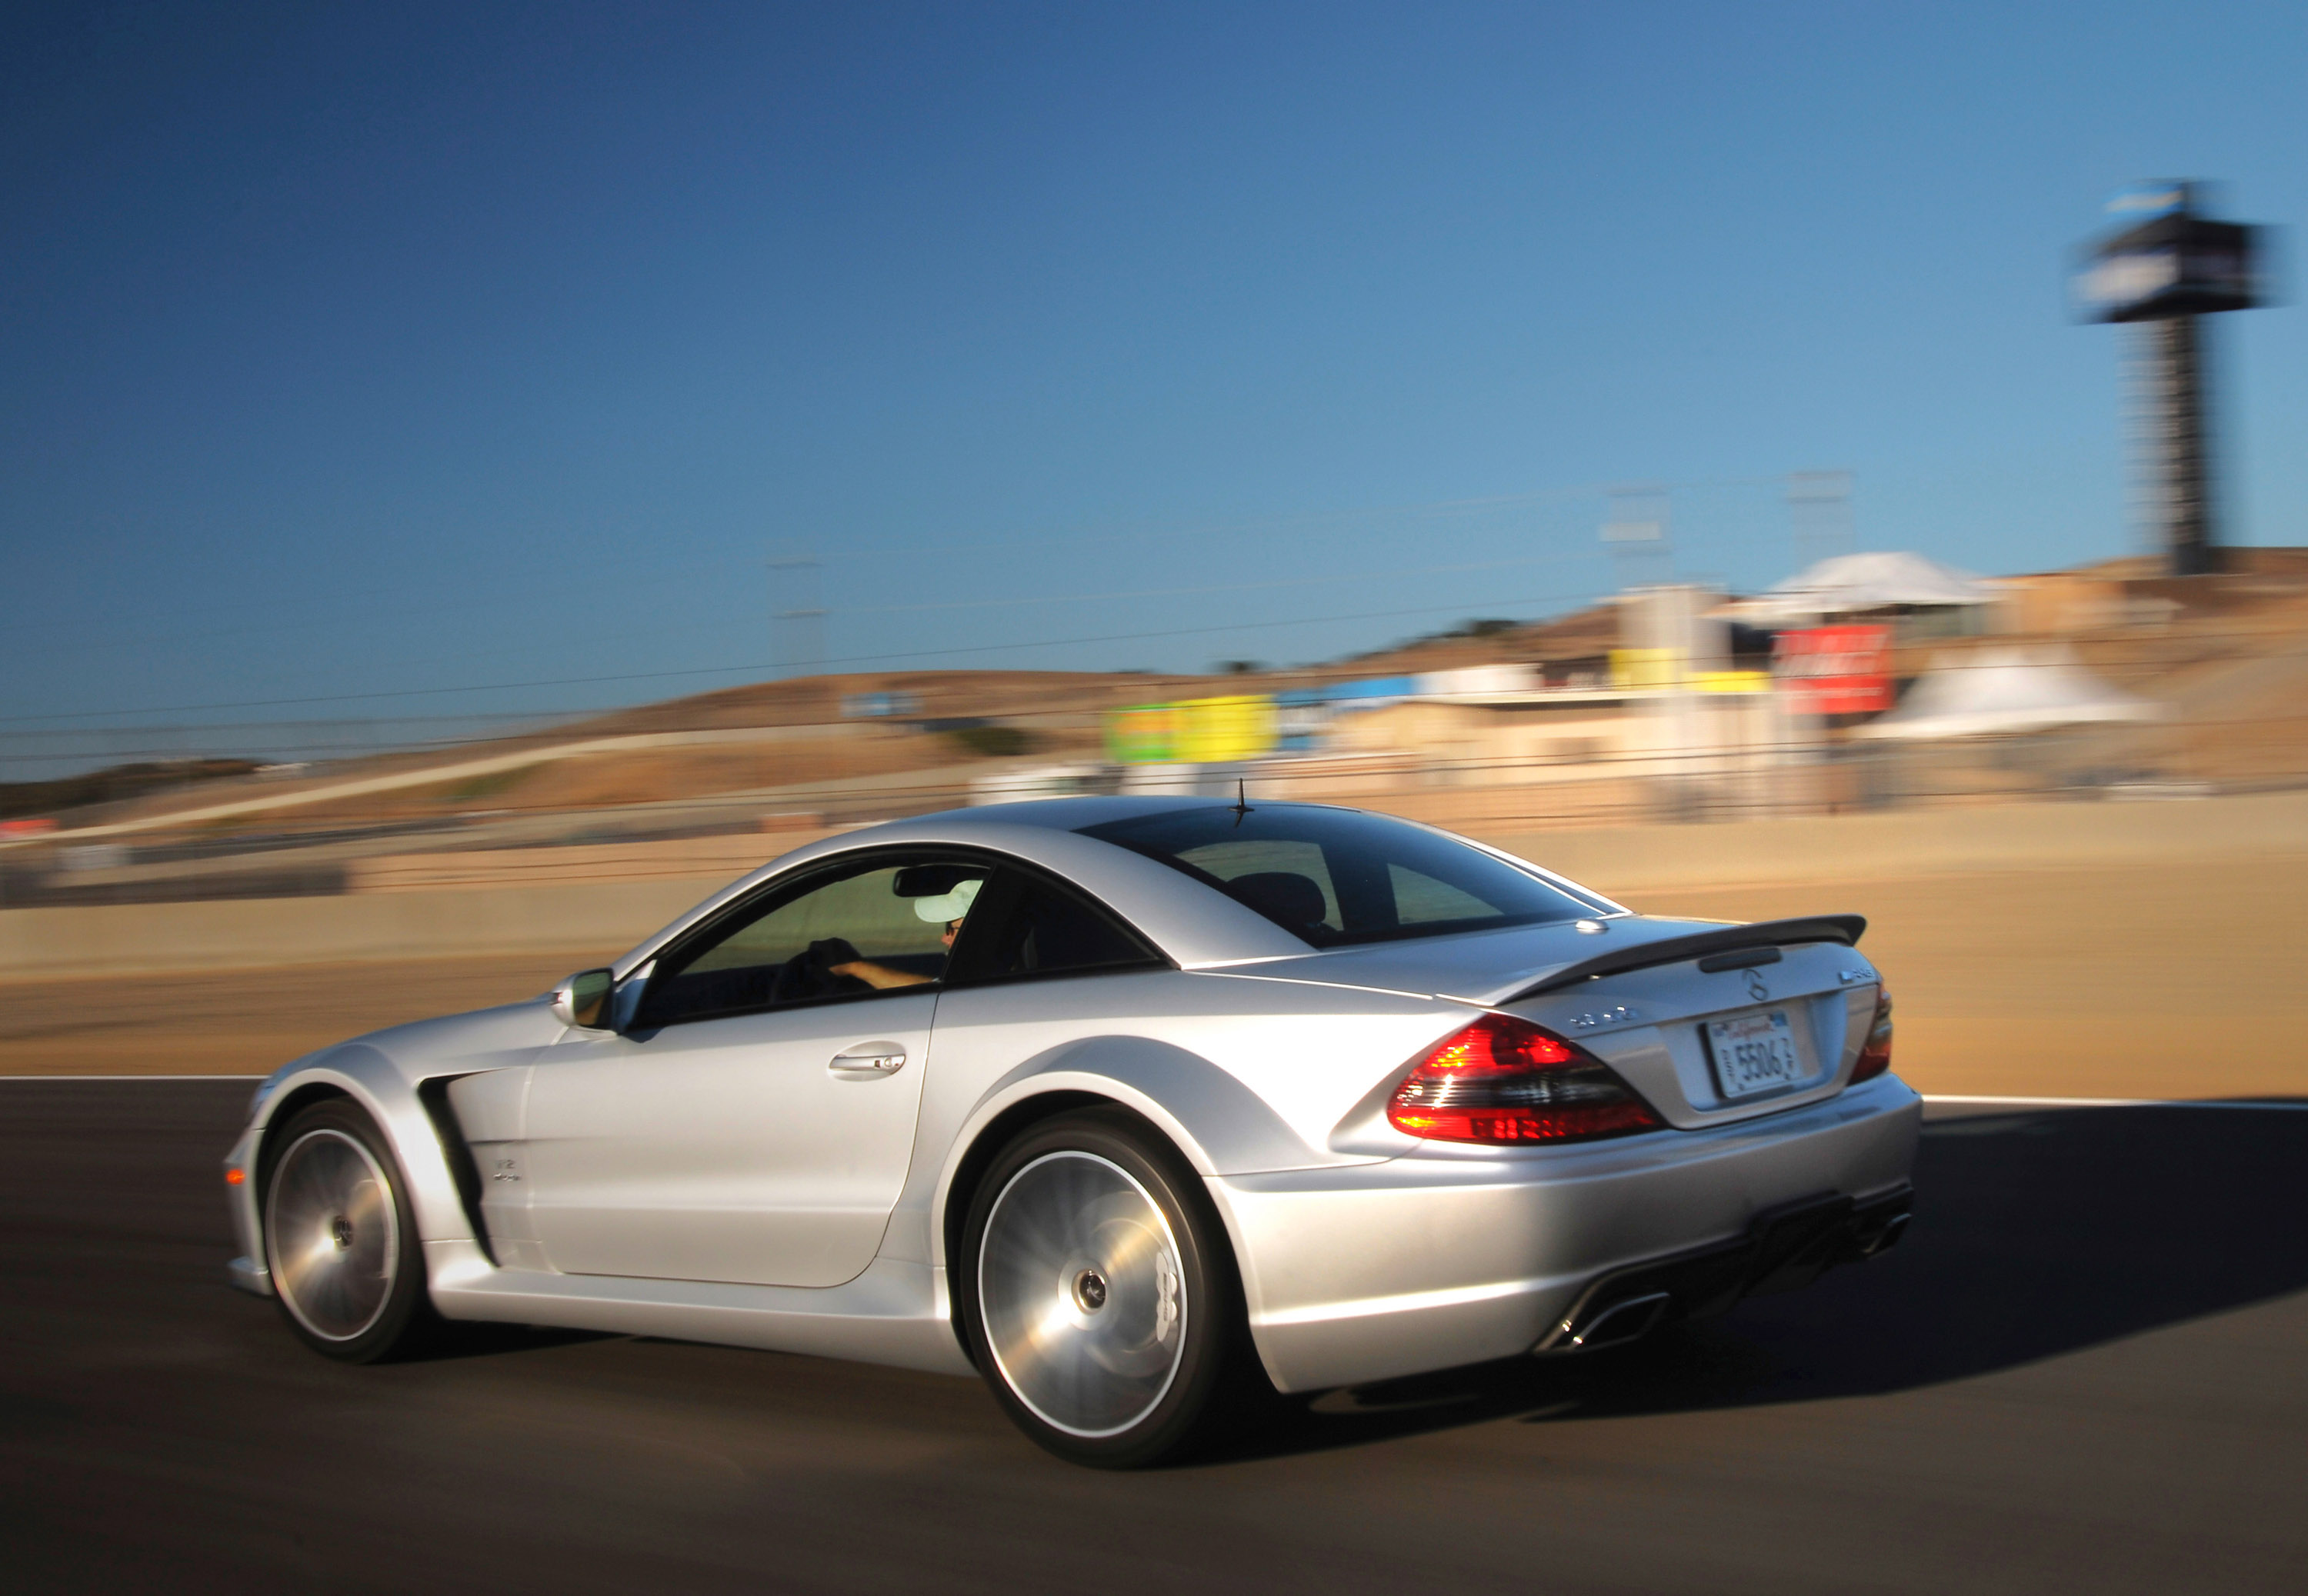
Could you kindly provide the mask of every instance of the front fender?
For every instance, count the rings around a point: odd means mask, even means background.
[[[268,1291],[256,1208],[261,1158],[283,1107],[316,1085],[342,1094],[358,1104],[382,1129],[402,1171],[419,1239],[425,1242],[479,1242],[442,1142],[442,1134],[419,1095],[420,1083],[437,1077],[478,1074],[521,1067],[565,1031],[541,999],[383,1029],[319,1051],[286,1065],[259,1086],[247,1125],[227,1159],[228,1169],[239,1169],[246,1178],[229,1188],[234,1222],[248,1263],[234,1265],[234,1279],[259,1291]]]
[[[404,1072],[378,1047],[364,1043],[349,1043],[316,1054],[271,1082],[262,1105],[230,1156],[250,1177],[233,1189],[245,1210],[244,1236],[259,1248],[249,1255],[263,1266],[255,1207],[260,1161],[272,1136],[280,1108],[311,1086],[330,1087],[357,1103],[383,1131],[400,1165],[421,1240],[476,1240],[435,1125]]]

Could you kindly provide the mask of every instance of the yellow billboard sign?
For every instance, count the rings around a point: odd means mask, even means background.
[[[1105,733],[1110,757],[1121,763],[1231,763],[1259,758],[1273,751],[1279,739],[1278,708],[1271,695],[1236,695],[1160,704],[1133,706],[1108,713]]]

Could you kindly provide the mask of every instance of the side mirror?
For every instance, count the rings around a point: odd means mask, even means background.
[[[591,1029],[606,1028],[608,1017],[607,1011],[615,983],[613,971],[604,968],[581,972],[562,982],[552,993],[551,1010],[563,1025]]]

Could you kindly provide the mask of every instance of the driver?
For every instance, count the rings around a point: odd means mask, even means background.
[[[934,924],[943,922],[940,940],[949,957],[967,913],[983,884],[982,879],[963,880],[944,894],[913,900],[914,914],[923,922]],[[936,977],[898,969],[861,958],[827,966],[831,974],[862,980],[876,990],[883,990],[928,983]]]

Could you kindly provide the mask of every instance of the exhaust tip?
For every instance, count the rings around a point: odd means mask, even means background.
[[[1671,1301],[1671,1293],[1658,1291],[1616,1300],[1590,1314],[1578,1314],[1564,1321],[1545,1351],[1562,1352],[1591,1351],[1632,1342],[1649,1333],[1659,1321]]]
[[[1863,1257],[1873,1257],[1891,1248],[1903,1238],[1911,1218],[1910,1213],[1900,1212],[1892,1215],[1873,1235],[1862,1242],[1861,1252]]]

